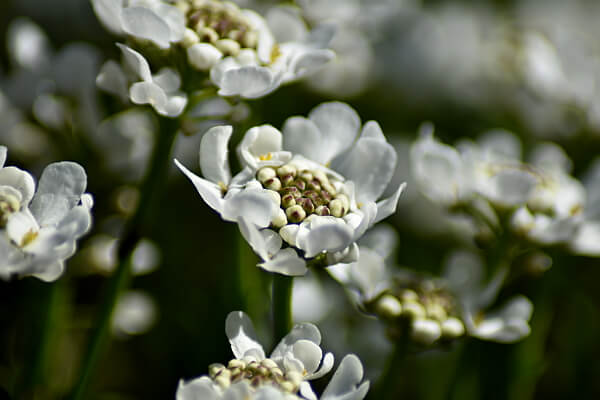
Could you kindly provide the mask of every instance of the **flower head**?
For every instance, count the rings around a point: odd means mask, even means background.
[[[208,399],[317,399],[308,381],[322,377],[332,369],[334,360],[331,352],[324,355],[320,347],[321,336],[317,327],[308,323],[298,324],[279,343],[270,356],[266,357],[263,347],[257,341],[252,322],[245,313],[238,311],[229,314],[226,321],[226,332],[235,358],[225,364],[212,364],[209,368],[209,374],[186,382],[180,381],[176,400]],[[354,399],[359,400],[365,397],[369,386],[368,382],[361,383],[363,373],[362,365],[356,356],[348,355],[343,360],[320,399]]]
[[[415,342],[425,345],[456,339],[466,334],[486,340],[501,342],[514,342],[529,334],[528,322],[532,311],[531,301],[522,296],[516,296],[498,311],[487,312],[487,308],[494,302],[506,274],[505,270],[500,271],[486,285],[482,284],[482,266],[480,261],[469,253],[457,253],[450,259],[444,276],[440,278],[432,277],[408,271],[392,271],[386,260],[391,252],[396,241],[394,232],[388,227],[380,226],[367,234],[360,243],[360,255],[358,261],[348,267],[332,266],[328,270],[332,275],[349,289],[358,306],[369,313],[374,314],[386,322],[391,337],[399,333],[402,325],[407,323],[412,338]]]
[[[54,281],[62,274],[65,260],[75,252],[76,240],[90,229],[92,200],[90,195],[84,193],[87,178],[82,167],[72,162],[61,162],[50,164],[43,172],[36,192],[34,180],[29,173],[14,167],[4,167],[6,156],[6,147],[0,146],[0,277],[7,279],[13,276],[34,276],[46,281]]]
[[[304,28],[294,30],[294,35],[288,35],[279,43],[264,18],[252,10],[242,9],[232,2],[215,0],[179,0],[171,3],[160,0],[92,0],[96,13],[105,26],[115,33],[128,36],[131,41],[130,45],[144,53],[141,49],[149,43],[159,48],[162,60],[165,53],[182,51],[191,68],[208,74],[212,83],[218,87],[220,96],[239,96],[247,98],[256,98],[268,94],[284,83],[292,81],[312,72],[334,57],[333,52],[325,48],[333,34],[331,28],[325,27],[315,29],[313,33],[309,32],[297,12],[288,13],[295,26]],[[115,69],[113,65],[105,68]],[[182,76],[184,71],[178,71]]]
[[[225,219],[238,222],[243,235],[265,262],[259,265],[268,270],[293,275],[303,274],[306,269],[306,259],[317,259],[326,265],[341,262],[350,262],[356,258],[356,242],[368,228],[393,213],[404,185],[400,185],[389,198],[379,200],[390,182],[396,161],[396,152],[386,140],[378,124],[373,121],[367,122],[360,133],[360,120],[355,111],[343,103],[326,103],[313,110],[308,118],[292,117],[285,122],[283,133],[268,124],[248,130],[237,150],[244,170],[231,179],[227,161],[227,143],[231,133],[231,127],[217,127],[208,131],[202,141],[200,151],[200,164],[205,180],[176,163],[195,185],[203,199]]]

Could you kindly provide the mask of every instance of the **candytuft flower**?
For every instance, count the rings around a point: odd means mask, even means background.
[[[405,184],[399,185],[391,197],[379,200],[391,180],[396,161],[396,152],[386,140],[378,124],[373,121],[367,122],[360,133],[360,119],[354,110],[342,103],[326,103],[314,109],[307,118],[293,117],[287,120],[282,132],[269,125],[258,126],[248,130],[238,148],[238,154],[244,169],[231,180],[227,162],[227,142],[231,133],[231,127],[211,128],[201,142],[200,161],[203,174],[208,180],[198,177],[177,162],[178,167],[192,180],[203,199],[225,219],[238,222],[243,235],[264,262],[259,265],[268,270],[291,275],[299,275],[305,273],[305,260],[317,258],[323,265],[353,261],[357,255],[355,242],[373,225],[393,213]],[[232,207],[250,197],[252,201],[243,201],[243,205]]]
[[[209,368],[209,374],[186,382],[181,379],[176,396],[177,400],[212,399],[317,399],[309,381],[324,376],[332,369],[334,358],[330,352],[324,355],[320,347],[321,336],[317,327],[309,323],[298,324],[279,343],[270,356],[266,357],[264,350],[257,340],[252,322],[245,313],[238,311],[229,313],[226,322],[226,332],[235,357],[226,366],[222,364],[212,364]],[[347,355],[342,362],[320,398],[324,400],[335,400],[348,399],[359,400],[365,397],[369,386],[368,382],[360,383],[363,376],[362,364],[355,355]]]
[[[0,146],[0,278],[7,279],[12,277],[33,276],[45,281],[53,281],[59,278],[64,269],[64,261],[75,253],[76,240],[89,230],[91,223],[90,210],[92,206],[92,197],[88,194],[84,193],[87,179],[84,169],[78,164],[71,162],[59,162],[48,165],[43,172],[36,192],[34,180],[28,172],[16,168],[4,166],[7,150],[5,146]]]

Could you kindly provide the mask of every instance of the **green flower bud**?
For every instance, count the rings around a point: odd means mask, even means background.
[[[296,205],[296,199],[292,193],[284,195],[281,199],[281,203],[283,207],[287,209],[288,208],[292,206]]]
[[[299,205],[295,205],[286,209],[286,215],[289,221],[293,223],[298,223],[305,219],[306,217],[306,213],[303,208]]]
[[[297,172],[297,171],[296,167],[290,164],[286,164],[278,168],[277,171],[278,176],[282,177],[288,175],[292,175],[295,179]]]
[[[257,174],[257,178],[260,182],[264,184],[264,182],[272,178],[276,177],[276,173],[274,169],[270,167],[264,167],[259,170]]]
[[[327,206],[321,205],[317,207],[314,212],[318,215],[321,216],[329,216],[330,214],[330,210]]]
[[[273,178],[266,180],[263,184],[265,188],[270,190],[279,191],[281,188],[281,183],[279,179],[275,177],[276,178]]]
[[[309,214],[313,213],[315,209],[314,205],[310,199],[306,198],[299,198],[301,199],[297,199],[296,203],[300,205],[304,209],[307,214]]]

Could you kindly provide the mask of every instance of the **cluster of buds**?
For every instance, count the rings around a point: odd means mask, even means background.
[[[393,336],[398,333],[395,324],[409,323],[411,337],[414,341],[424,345],[430,345],[439,340],[445,341],[455,339],[463,335],[465,331],[464,323],[457,315],[454,297],[432,280],[425,280],[415,285],[400,287],[392,291],[383,294],[369,304],[369,308],[384,319],[393,323],[389,333]]]
[[[324,171],[311,171],[307,169],[300,170],[292,164],[286,164],[277,168],[271,167],[263,167],[258,171],[256,176],[264,188],[273,192],[273,198],[280,206],[280,211],[272,223],[275,228],[279,228],[290,223],[300,223],[311,215],[342,217],[348,213],[350,206],[350,201],[347,195],[340,193],[334,186],[336,182],[333,178],[329,179]]]
[[[19,202],[20,193],[17,191],[9,187],[4,187],[0,193],[0,228],[4,228],[8,221],[10,215],[16,212],[20,209],[20,200]]]
[[[176,6],[185,13],[186,21],[186,31],[183,42],[185,47],[189,47],[197,43],[208,43],[214,46],[226,56],[237,56],[243,48],[256,49],[258,41],[258,35],[250,22],[237,5],[231,2],[225,2],[214,0],[183,0],[177,2]]]
[[[209,376],[216,384],[225,389],[234,383],[241,381],[247,381],[252,387],[257,388],[266,385],[270,385],[278,388],[285,392],[293,394],[297,393],[303,378],[300,372],[291,370],[284,373],[279,367],[276,362],[268,358],[258,361],[246,361],[239,359],[232,359],[227,366],[220,364],[213,364],[209,366]]]

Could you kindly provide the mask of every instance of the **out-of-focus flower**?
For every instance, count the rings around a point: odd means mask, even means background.
[[[203,174],[208,180],[198,177],[178,163],[179,167],[193,182],[203,199],[225,219],[238,222],[243,235],[265,262],[259,265],[268,270],[294,275],[304,274],[305,260],[316,258],[325,265],[353,261],[356,256],[356,241],[370,227],[393,213],[404,185],[399,185],[390,198],[378,201],[390,182],[396,164],[396,152],[386,140],[378,124],[373,121],[366,122],[360,134],[361,122],[355,111],[343,103],[326,103],[314,109],[307,118],[293,117],[287,120],[283,129],[284,134],[268,124],[249,129],[237,150],[244,170],[231,179],[227,162],[227,142],[231,133],[231,127],[219,127],[208,131],[202,141],[200,161]],[[240,200],[252,195],[252,202]],[[282,247],[282,238],[290,247]]]
[[[112,320],[112,327],[113,333],[119,336],[130,335],[139,335],[147,332],[155,322],[157,317],[156,305],[151,297],[144,292],[131,290],[122,295],[116,304]]]
[[[333,368],[333,356],[330,352],[324,355],[320,347],[321,335],[317,327],[308,323],[298,324],[279,343],[270,356],[266,357],[262,346],[258,343],[252,322],[242,311],[229,313],[226,322],[226,331],[235,357],[227,365],[213,364],[209,367],[209,374],[186,382],[181,380],[176,396],[177,400],[206,399],[318,399],[308,381],[322,377]],[[369,385],[368,381],[361,384],[363,373],[361,361],[354,355],[348,355],[343,360],[320,398],[330,400],[352,399],[359,400],[365,398]]]
[[[311,34],[296,11],[287,12],[288,20],[297,28],[292,35],[287,35],[284,41],[277,42],[265,19],[253,11],[239,8],[235,3],[212,0],[182,0],[171,3],[159,0],[147,1],[133,1],[93,0],[94,10],[105,26],[115,33],[129,36],[132,47],[149,41],[165,52],[177,52],[183,50],[189,64],[193,69],[206,72],[213,84],[219,88],[219,96],[263,97],[285,83],[296,80],[312,72],[333,58],[333,51],[325,49],[332,35],[331,28],[316,28]],[[106,64],[105,72],[116,70],[114,64]]]
[[[46,281],[54,281],[63,274],[65,260],[75,253],[77,239],[89,230],[91,223],[91,214],[92,200],[91,195],[84,193],[86,187],[87,179],[84,169],[78,164],[71,162],[61,162],[50,164],[43,172],[36,192],[34,180],[29,173],[14,167],[4,167],[7,150],[5,146],[0,146],[0,277],[7,279],[13,276],[34,276]]]
[[[515,297],[499,311],[487,313],[487,309],[495,300],[504,278],[506,271],[502,269],[486,286],[482,285],[482,263],[467,252],[467,259],[454,257],[448,264],[446,273],[443,278],[429,277],[405,270],[393,270],[387,259],[396,242],[395,233],[390,227],[379,226],[366,235],[360,243],[360,255],[358,261],[349,266],[333,266],[327,270],[350,290],[350,294],[360,308],[381,318],[388,326],[388,332],[393,338],[401,332],[401,325],[408,323],[410,335],[415,342],[425,345],[456,339],[466,334],[482,339],[503,342],[513,342],[529,334],[528,322],[532,311],[531,302],[522,296]]]

